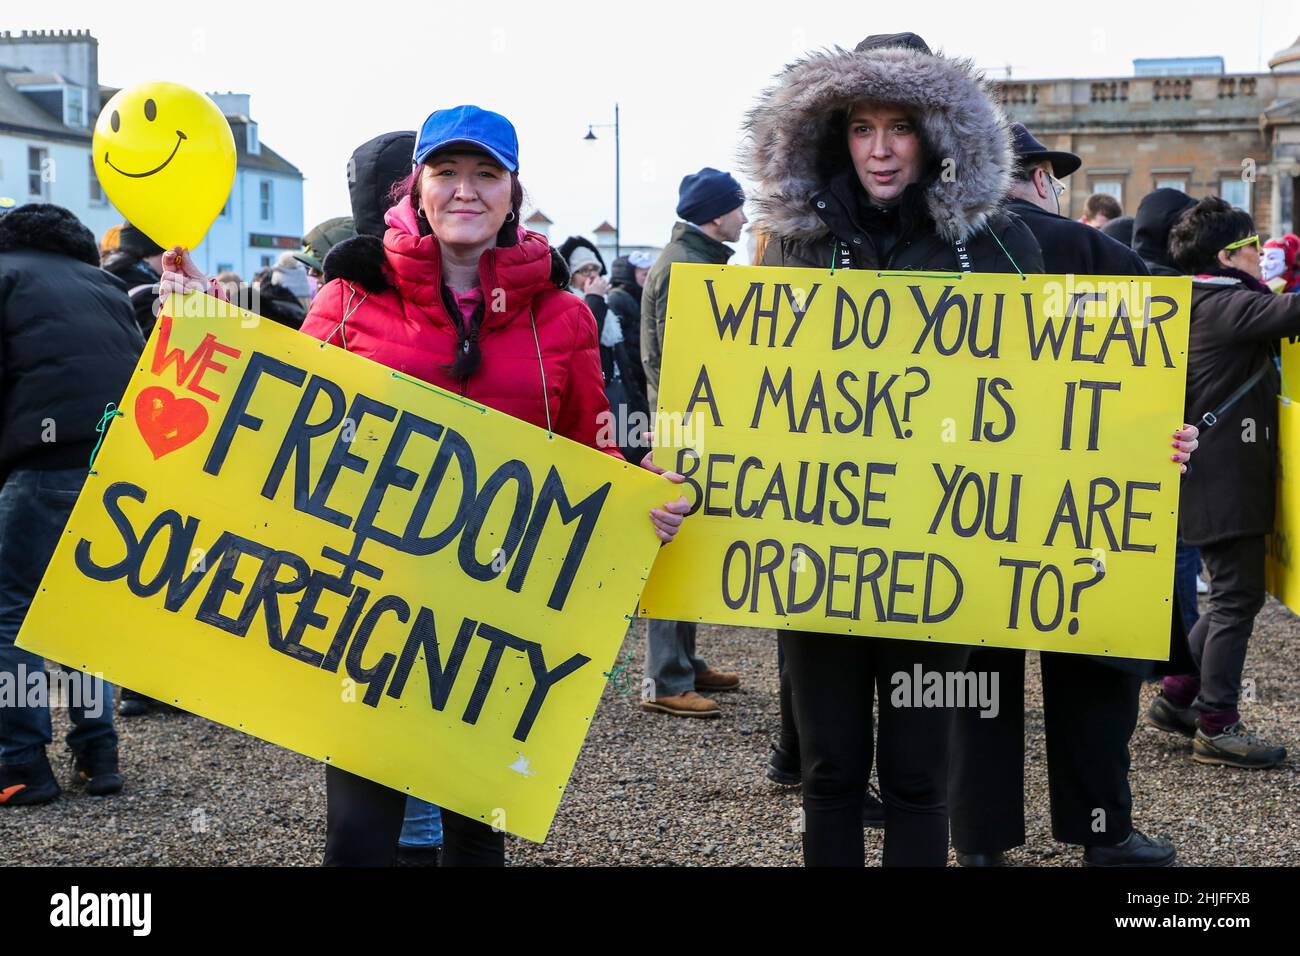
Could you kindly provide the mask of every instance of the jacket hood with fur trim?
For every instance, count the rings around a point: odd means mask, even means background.
[[[786,67],[748,115],[740,165],[757,184],[755,225],[767,234],[793,239],[815,239],[829,232],[814,210],[811,198],[826,187],[834,173],[850,164],[844,137],[846,112],[852,104],[866,100],[902,105],[914,114],[930,164],[937,167],[950,158],[954,176],[934,176],[926,188],[925,205],[939,235],[948,241],[964,240],[981,229],[1000,204],[1008,188],[1014,163],[1005,116],[969,60],[950,58],[898,46],[848,51],[840,48],[814,53]]]

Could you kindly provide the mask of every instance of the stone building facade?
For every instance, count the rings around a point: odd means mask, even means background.
[[[1251,212],[1260,231],[1272,236],[1300,228],[1300,44],[1299,40],[1272,58],[1268,73],[1143,76],[1091,79],[1007,80],[993,83],[1010,117],[1023,123],[1049,147],[1068,150],[1081,156],[1085,165],[1067,181],[1068,214],[1077,219],[1088,194],[1107,191],[1118,198],[1126,214],[1133,214],[1141,197],[1159,186],[1173,186],[1197,197],[1215,193]]]

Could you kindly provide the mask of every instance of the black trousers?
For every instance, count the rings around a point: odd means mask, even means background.
[[[1132,796],[1128,781],[1130,762],[1128,743],[1136,726],[1141,678],[1080,654],[1040,653],[1052,831],[1055,838],[1068,844],[1110,846],[1122,842],[1131,833]],[[998,674],[1000,705],[998,715],[989,719],[970,709],[959,710],[954,719],[949,796],[951,806],[953,846],[967,853],[998,853],[1025,843],[1024,784],[1024,651],[1004,648],[979,648],[971,651],[969,669]]]
[[[864,866],[862,808],[873,755],[873,699],[878,688],[880,727],[875,749],[885,815],[884,866],[945,866],[948,847],[947,783],[948,745],[953,710],[948,707],[895,707],[891,701],[894,674],[913,674],[917,663],[926,671],[949,672],[963,670],[969,649],[963,646],[792,631],[779,634],[789,680],[801,756],[804,820],[803,849],[807,866]]]
[[[327,764],[326,771],[327,797],[327,830],[324,866],[382,867],[394,865],[404,817],[406,794]],[[504,866],[504,833],[495,831],[486,823],[468,818],[443,808],[441,813],[444,838],[441,866]]]
[[[1199,619],[1189,635],[1190,649],[1200,675],[1201,687],[1196,703],[1197,708],[1208,711],[1232,711],[1238,707],[1244,664],[1255,618],[1265,601],[1265,542],[1263,536],[1245,536],[1201,547],[1202,558],[1209,578],[1208,612]]]

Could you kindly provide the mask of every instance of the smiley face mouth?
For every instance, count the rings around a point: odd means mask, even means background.
[[[105,164],[121,174],[130,178],[144,178],[155,174],[161,171],[169,164],[176,154],[182,141],[188,139],[182,131],[176,130],[177,140],[170,154],[160,165],[146,172],[133,173],[122,170],[114,165],[109,159],[108,151],[105,152]]]

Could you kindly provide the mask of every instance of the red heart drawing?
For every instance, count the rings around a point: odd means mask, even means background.
[[[204,406],[194,399],[176,397],[169,389],[159,386],[150,386],[140,391],[135,404],[137,427],[156,460],[188,444],[201,435],[208,425],[208,414]]]

